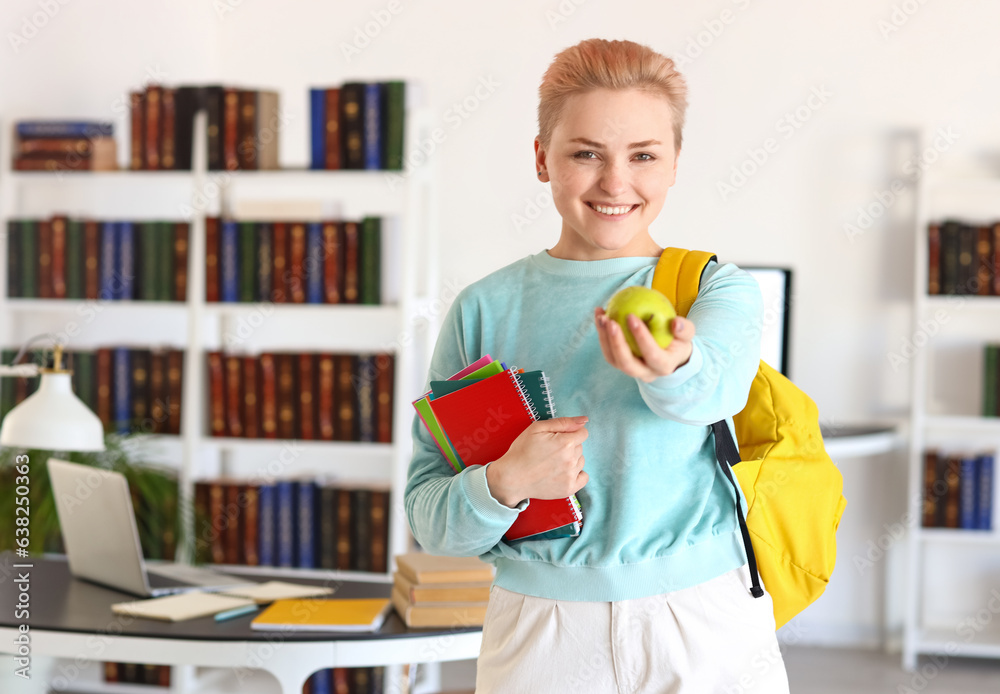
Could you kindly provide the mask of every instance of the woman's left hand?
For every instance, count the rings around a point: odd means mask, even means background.
[[[651,334],[647,326],[634,314],[628,316],[628,325],[642,353],[642,358],[636,357],[632,352],[618,323],[608,318],[601,306],[595,309],[595,322],[602,352],[607,362],[627,375],[638,378],[648,383],[660,377],[668,375],[688,362],[692,352],[692,340],[695,334],[695,327],[691,321],[678,316],[671,321],[671,329],[674,339],[666,348],[661,348]]]

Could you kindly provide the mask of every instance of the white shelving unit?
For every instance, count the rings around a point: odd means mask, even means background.
[[[973,223],[1000,221],[1000,179],[950,179],[926,173],[918,180],[913,314],[910,361],[912,393],[911,424],[909,428],[908,505],[909,519],[906,604],[904,612],[903,667],[910,671],[917,669],[919,655],[1000,658],[1000,619],[990,590],[1000,581],[1000,496],[994,479],[993,523],[990,532],[921,527],[925,452],[929,447],[948,452],[1000,450],[1000,418],[981,417],[983,344],[1000,340],[1000,297],[964,295],[954,296],[928,296],[928,222],[950,218]],[[983,613],[993,618],[982,620]]]
[[[70,350],[116,345],[168,346],[185,350],[181,436],[132,436],[128,445],[137,447],[142,459],[177,468],[182,496],[191,502],[196,480],[224,475],[249,480],[278,478],[309,473],[347,482],[370,481],[390,486],[389,571],[376,577],[389,580],[395,567],[392,557],[413,547],[402,502],[411,452],[412,401],[422,387],[435,333],[433,303],[437,289],[433,158],[408,171],[207,171],[205,113],[196,117],[193,171],[126,171],[55,174],[11,172],[14,117],[0,124],[0,344],[13,347],[42,332],[60,335]],[[383,296],[394,300],[381,306],[343,305],[207,304],[205,300],[205,217],[240,212],[263,200],[309,203],[326,218],[358,219],[366,215],[383,216]],[[206,352],[215,349],[251,354],[263,351],[393,352],[395,356],[392,444],[212,438],[208,432]],[[6,295],[8,219],[23,217],[48,217],[55,213],[102,219],[188,219],[190,226],[187,302],[179,304],[133,301],[9,299]],[[430,119],[426,109],[407,107],[405,141],[407,148],[429,137]],[[343,577],[343,572],[308,571],[310,576]],[[116,132],[121,150],[125,146],[125,133]]]

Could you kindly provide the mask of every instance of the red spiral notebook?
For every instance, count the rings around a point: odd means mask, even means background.
[[[431,399],[429,403],[436,419],[465,466],[484,465],[503,456],[520,433],[536,420],[552,418],[555,414],[547,382],[542,374],[539,382],[546,397],[533,399],[523,379],[532,375],[519,373],[514,369],[508,369],[498,374],[476,381],[454,392]],[[504,536],[507,542],[526,539],[542,539],[578,535],[583,520],[579,503],[575,496],[561,499],[532,499]]]

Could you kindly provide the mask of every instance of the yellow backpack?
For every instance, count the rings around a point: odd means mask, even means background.
[[[745,409],[733,417],[738,449],[724,420],[712,425],[719,464],[734,487],[731,466],[748,503],[745,520],[737,493],[737,512],[753,580],[752,592],[756,598],[763,594],[757,579],[757,571],[773,601],[777,629],[822,595],[834,568],[836,556],[836,531],[845,507],[842,476],[825,451],[815,403],[782,374],[761,360]],[[666,248],[659,261],[651,285],[671,299],[679,315],[686,316],[697,295],[704,267],[717,257],[708,252]]]

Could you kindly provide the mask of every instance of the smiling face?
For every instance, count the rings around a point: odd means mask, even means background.
[[[554,203],[563,220],[560,240],[548,253],[554,257],[577,260],[591,260],[635,256],[657,256],[661,250],[649,234],[648,227],[662,209],[668,189],[675,183],[677,162],[669,106],[665,97],[634,89],[618,90],[597,89],[569,97],[547,148],[535,139],[536,168],[544,173],[538,180],[551,183]]]

